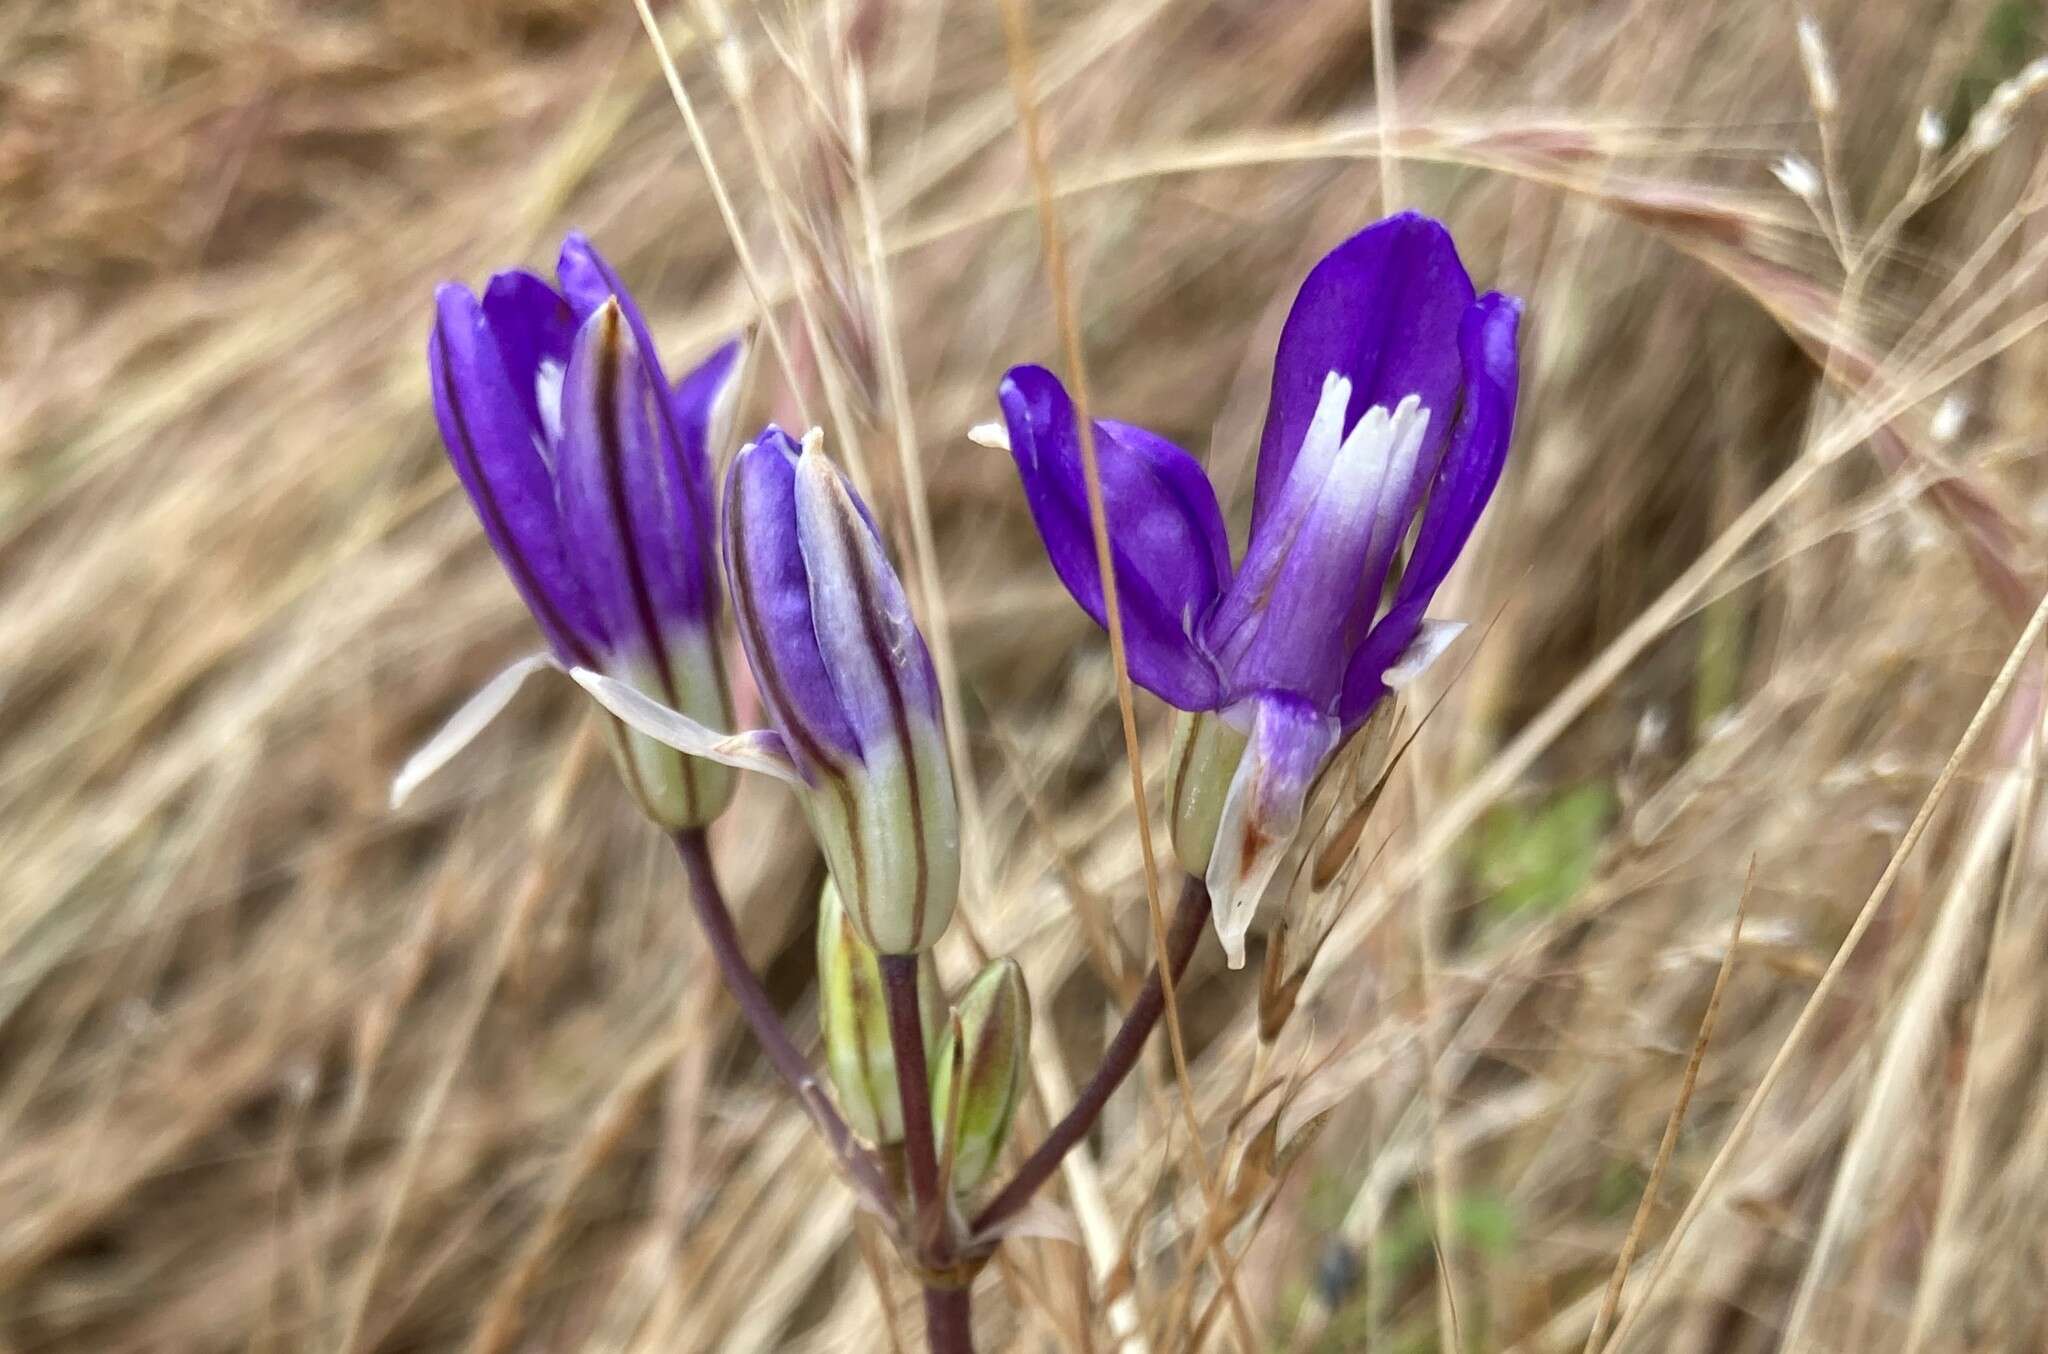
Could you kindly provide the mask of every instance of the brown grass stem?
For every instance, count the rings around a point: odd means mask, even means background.
[[[1725,950],[1650,1173],[1617,1259],[1585,1346],[1585,1354],[1596,1354],[1616,1314],[1625,1282],[1653,1214],[1661,1186],[1673,1156],[1684,1119],[1696,1087],[1698,1075],[1717,1020],[1725,987],[1733,968],[1754,887],[1756,859],[1752,856]]]
[[[1125,638],[1106,515],[1078,312],[1074,303],[1054,192],[1055,184],[1039,118],[1025,0],[1003,0],[1002,15],[1013,93],[1037,205],[1044,256],[1079,432],[1090,523],[1116,680],[1116,692],[1155,953],[1163,958],[1169,954],[1168,930],[1161,894]],[[1174,964],[1167,962],[1154,966],[1162,978],[1163,1001],[1174,1070],[1196,1170],[1212,1212],[1219,1206],[1203,1146],[1174,989]],[[1240,1302],[1232,1310],[1247,1344],[1251,1343],[1249,1319]]]
[[[1708,1201],[1791,1060],[1791,1056],[1819,1016],[1901,871],[1947,792],[2048,623],[2048,596],[2044,596],[2005,660],[1857,916],[1678,1219],[1634,1306],[1629,1308],[1606,1347],[1621,1350],[1661,1281],[1684,1248],[1688,1231]]]

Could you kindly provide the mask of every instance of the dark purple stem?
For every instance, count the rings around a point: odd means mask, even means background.
[[[1056,1169],[1066,1153],[1088,1133],[1108,1101],[1134,1067],[1165,1006],[1159,965],[1155,962],[1139,994],[1110,1043],[1099,1066],[1070,1109],[1020,1167],[1015,1177],[986,1205],[972,1223],[971,1232],[978,1239],[1020,1210]],[[1203,931],[1209,908],[1208,894],[1201,879],[1188,876],[1167,929],[1168,960],[1176,985],[1188,966]]]
[[[917,955],[878,955],[904,1124],[905,1157],[916,1214],[916,1235],[921,1248],[934,1240],[933,1221],[940,1216],[937,1210],[937,1161],[930,1102],[929,1073],[924,1045],[917,979]]]
[[[939,1196],[940,1187],[918,985],[918,955],[878,955],[904,1121],[906,1161],[914,1210],[913,1235],[922,1261],[940,1266],[951,1258],[951,1238],[946,1234],[947,1208]],[[969,1293],[965,1287],[948,1288],[926,1285],[924,1294],[927,1323],[927,1345],[932,1354],[972,1354]]]
[[[973,1354],[970,1298],[967,1288],[945,1288],[927,1287],[924,1294],[928,1348],[935,1354]]]
[[[887,1216],[893,1209],[893,1197],[878,1164],[858,1142],[827,1096],[820,1092],[817,1078],[805,1056],[792,1043],[773,1004],[747,960],[731,914],[718,885],[702,829],[685,829],[675,834],[675,841],[689,879],[693,908],[719,968],[724,984],[769,1060],[826,1139],[828,1145],[854,1182]]]

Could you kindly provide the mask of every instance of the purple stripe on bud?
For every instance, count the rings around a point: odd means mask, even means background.
[[[570,550],[620,660],[651,665],[659,685],[651,693],[674,705],[680,703],[667,651],[670,632],[701,624],[712,582],[697,565],[702,553],[694,521],[659,450],[652,409],[662,398],[615,301],[607,301],[579,329],[562,391],[562,439],[557,461],[558,493]]]

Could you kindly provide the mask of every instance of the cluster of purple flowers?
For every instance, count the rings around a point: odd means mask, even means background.
[[[548,643],[507,681],[543,665],[569,670],[603,705],[623,776],[651,817],[672,830],[703,826],[727,803],[733,766],[774,774],[797,787],[850,921],[879,954],[925,952],[949,922],[958,878],[957,810],[932,663],[871,516],[812,433],[797,440],[771,424],[738,449],[716,500],[712,466],[726,438],[741,349],[731,342],[671,385],[632,297],[587,239],[569,237],[553,283],[524,270],[497,274],[479,298],[458,285],[441,289],[430,347],[434,407],[450,457],[494,548]],[[1218,497],[1196,459],[1155,433],[1104,418],[1092,426],[1131,678],[1183,714],[1173,782],[1175,844],[1185,870],[1206,880],[1219,936],[1234,964],[1258,899],[1299,825],[1305,796],[1334,755],[1384,700],[1441,650],[1458,628],[1424,616],[1499,481],[1516,404],[1518,300],[1476,291],[1441,223],[1407,213],[1373,224],[1328,253],[1305,278],[1278,343],[1246,547],[1235,565]],[[1028,504],[1057,575],[1098,624],[1107,616],[1088,506],[1081,427],[1062,382],[1044,367],[1017,366],[999,384],[1003,425],[977,431],[1014,455]],[[721,575],[771,729],[736,732],[720,652]],[[401,779],[409,787],[510,695],[498,682]]]

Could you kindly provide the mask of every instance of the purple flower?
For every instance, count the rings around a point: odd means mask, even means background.
[[[686,752],[779,776],[797,786],[844,905],[867,944],[884,955],[920,952],[935,944],[951,919],[958,879],[957,809],[936,681],[926,646],[875,527],[845,478],[825,456],[816,430],[799,443],[771,424],[735,458],[726,479],[724,555],[740,636],[774,729],[724,737],[627,685],[578,669],[573,675],[634,728]]]
[[[1423,617],[1499,481],[1516,400],[1519,300],[1497,293],[1477,295],[1444,226],[1407,212],[1371,225],[1323,257],[1304,281],[1280,338],[1260,450],[1248,547],[1234,571],[1216,494],[1195,459],[1163,438],[1127,424],[1097,419],[1095,438],[1131,678],[1184,712],[1216,715],[1188,723],[1182,750],[1206,748],[1230,780],[1223,793],[1208,796],[1207,829],[1181,845],[1184,867],[1206,873],[1225,950],[1237,965],[1253,908],[1299,823],[1305,793],[1333,753],[1386,695],[1439,653],[1457,629]],[[1060,381],[1042,367],[1013,368],[999,389],[1009,445],[1054,569],[1085,610],[1103,624],[1102,586],[1089,521],[1077,414]]]
[[[493,276],[480,299],[456,283],[439,288],[429,354],[433,404],[447,452],[494,549],[545,637],[553,665],[598,670],[706,723],[730,725],[730,702],[713,632],[719,609],[710,476],[711,448],[739,363],[740,344],[730,341],[671,389],[637,307],[607,262],[582,235],[566,238],[558,264],[559,289],[529,271],[506,271]],[[613,745],[627,783],[653,818],[671,828],[707,823],[730,799],[730,773],[613,725]],[[450,725],[472,735],[509,696],[518,678],[548,662],[536,658],[491,686]],[[443,735],[400,776],[401,792],[454,750]]]

